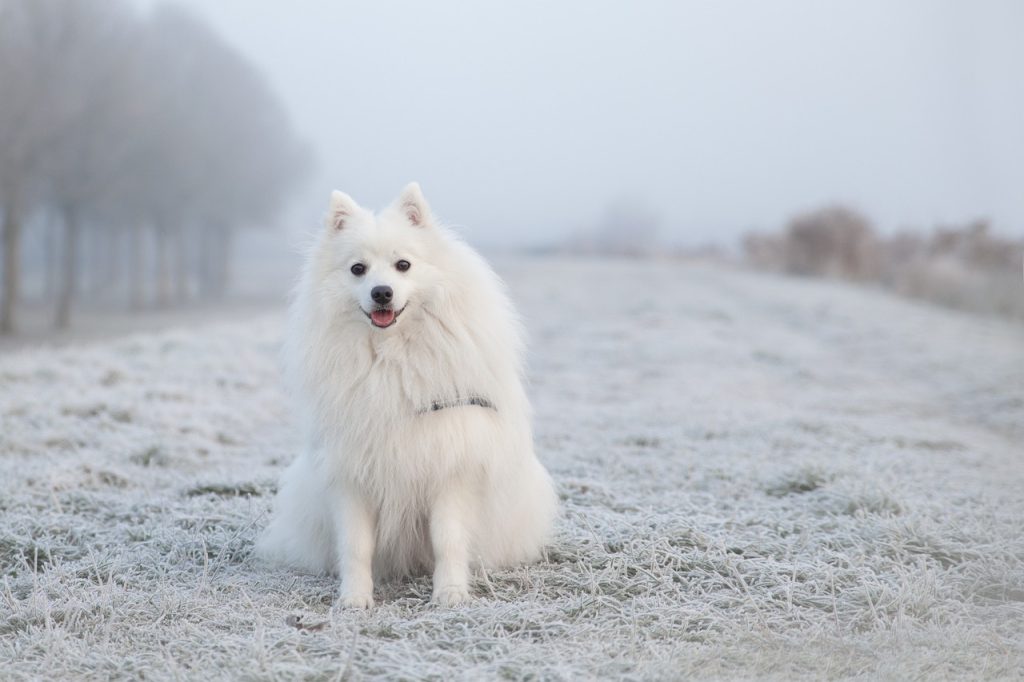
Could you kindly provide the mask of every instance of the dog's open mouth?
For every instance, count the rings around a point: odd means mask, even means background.
[[[378,308],[370,312],[363,311],[370,320],[373,325],[379,328],[386,328],[394,324],[398,316],[404,311],[404,307],[396,312],[393,308]]]

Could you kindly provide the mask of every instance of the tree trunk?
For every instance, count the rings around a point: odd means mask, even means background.
[[[188,259],[187,248],[188,242],[186,230],[182,227],[175,231],[174,238],[175,273],[175,297],[177,305],[184,305],[188,296]]]
[[[142,275],[143,269],[142,226],[135,225],[129,227],[129,251],[128,255],[129,265],[128,297],[130,310],[135,311],[141,310],[144,299],[143,280]]]
[[[219,297],[223,298],[227,295],[232,279],[232,271],[233,253],[234,231],[230,226],[222,227],[221,236],[220,264]]]
[[[107,227],[109,238],[109,267],[107,271],[106,283],[108,291],[108,299],[120,303],[120,292],[123,272],[122,268],[123,234],[123,226]]]
[[[230,265],[232,238],[231,228],[224,226],[210,226],[205,232],[207,245],[202,256],[204,260],[204,275],[206,287],[206,295],[210,298],[216,300],[223,299],[226,294],[230,279]]]
[[[45,223],[45,230],[44,257],[45,261],[44,270],[44,290],[43,295],[44,301],[48,303],[53,300],[56,293],[58,248],[58,227],[52,213],[48,211]]]
[[[166,307],[170,301],[170,267],[169,260],[170,256],[168,228],[167,224],[159,223],[155,225],[156,241],[156,301],[158,307]]]
[[[0,292],[0,334],[12,334],[15,330],[15,310],[19,294],[20,274],[20,258],[21,224],[16,198],[9,196],[4,203],[3,238],[3,286]]]
[[[214,269],[214,263],[217,258],[216,253],[218,247],[215,227],[211,225],[206,225],[201,229],[199,238],[202,245],[199,255],[199,266],[200,296],[206,300],[214,297],[216,275]]]
[[[61,273],[62,278],[59,289],[55,319],[55,325],[57,329],[66,329],[70,324],[71,308],[77,287],[78,271],[78,257],[80,230],[77,214],[73,209],[65,209],[63,217],[65,234]]]
[[[90,256],[83,261],[81,269],[82,275],[81,286],[92,300],[100,300],[104,291],[108,288],[109,282],[110,265],[112,258],[112,240],[109,229],[106,225],[96,224],[91,226],[89,237],[81,250],[91,252]],[[88,287],[85,283],[87,277]]]

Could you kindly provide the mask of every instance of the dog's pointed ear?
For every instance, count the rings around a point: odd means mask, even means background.
[[[425,226],[431,222],[431,213],[428,205],[417,182],[410,182],[402,191],[396,203],[399,209],[403,214],[414,226],[421,227]]]
[[[328,214],[326,223],[328,228],[335,230],[341,230],[349,219],[354,215],[359,208],[355,201],[348,195],[335,189],[331,194]]]

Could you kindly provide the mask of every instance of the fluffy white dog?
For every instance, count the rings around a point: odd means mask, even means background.
[[[392,206],[374,215],[341,192],[332,193],[326,227],[311,250],[293,303],[285,352],[298,403],[305,448],[283,476],[273,519],[257,548],[263,556],[316,572],[337,570],[341,577],[340,604],[350,607],[371,608],[374,579],[433,570],[433,601],[450,606],[469,599],[468,578],[471,566],[501,567],[537,559],[548,537],[557,505],[551,479],[534,454],[528,401],[522,383],[521,330],[502,283],[479,255],[434,219],[417,183],[411,183]]]

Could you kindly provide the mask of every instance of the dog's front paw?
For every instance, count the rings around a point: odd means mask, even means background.
[[[444,607],[456,606],[468,602],[470,597],[467,587],[463,585],[445,585],[447,586],[436,587],[433,592],[432,602]]]
[[[374,601],[371,593],[367,592],[361,592],[357,593],[342,593],[336,603],[336,606],[345,609],[371,609],[374,605]]]

